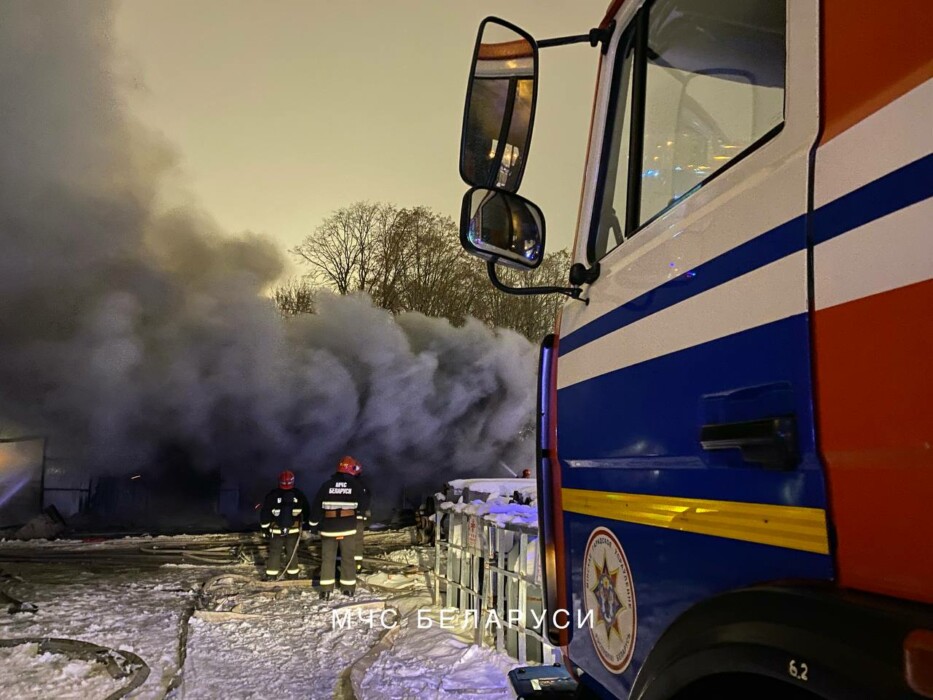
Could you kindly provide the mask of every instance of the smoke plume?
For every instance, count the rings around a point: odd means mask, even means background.
[[[114,7],[107,3],[7,0],[0,7],[0,418],[51,436],[67,447],[74,464],[87,474],[161,473],[180,462],[194,474],[214,473],[270,488],[279,469],[291,468],[309,492],[346,451],[362,460],[379,499],[392,500],[401,488],[431,492],[449,477],[495,473],[500,459],[517,467],[528,465],[531,441],[519,437],[533,414],[535,361],[532,345],[513,332],[493,332],[474,321],[461,328],[412,313],[394,319],[362,297],[322,296],[317,314],[285,322],[276,315],[264,292],[282,273],[283,256],[269,240],[254,234],[227,235],[204,213],[191,207],[168,210],[160,204],[160,189],[173,166],[172,150],[127,115],[112,37]]]

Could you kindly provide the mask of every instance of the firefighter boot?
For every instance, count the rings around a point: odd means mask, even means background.
[[[346,588],[342,589],[342,594],[347,597],[351,598],[354,597],[355,593],[355,588]]]
[[[329,601],[331,596],[331,591],[327,590],[324,590],[319,592],[319,599],[323,601]]]

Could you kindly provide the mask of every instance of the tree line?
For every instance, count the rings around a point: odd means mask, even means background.
[[[447,318],[456,326],[472,316],[491,326],[513,329],[535,342],[552,330],[557,309],[564,299],[561,295],[509,295],[494,289],[487,276],[485,263],[465,252],[459,244],[459,228],[452,218],[425,207],[400,208],[392,204],[360,201],[336,211],[291,251],[306,271],[302,277],[290,280],[273,290],[272,299],[280,313],[286,316],[314,312],[315,293],[323,286],[343,295],[358,291],[368,293],[377,305],[395,314],[412,310],[430,316]],[[499,278],[511,286],[566,285],[570,259],[566,250],[548,254],[538,269],[525,272],[499,267]]]

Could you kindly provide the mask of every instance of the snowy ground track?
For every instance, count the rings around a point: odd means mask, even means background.
[[[259,540],[251,535],[174,538],[131,538],[102,542],[0,543],[0,591],[38,607],[34,613],[0,615],[0,638],[11,640],[5,649],[0,639],[0,685],[22,698],[121,698],[148,698],[197,699],[278,697],[311,699],[404,700],[411,698],[508,698],[505,675],[514,662],[496,652],[471,645],[469,630],[418,629],[414,611],[431,611],[428,549],[411,548],[411,532],[367,533],[364,571],[355,597],[320,601],[307,575],[317,565],[313,551],[301,554],[303,577],[296,581],[264,582],[258,578]],[[112,651],[126,660],[138,659],[149,671],[136,688],[126,687],[138,676],[117,678],[91,654],[62,654],[63,649],[40,643],[51,638],[74,641],[75,648]],[[335,614],[352,614],[353,624],[335,624]],[[377,622],[384,610],[383,619],[396,622],[390,628]],[[38,642],[13,644],[27,638]]]

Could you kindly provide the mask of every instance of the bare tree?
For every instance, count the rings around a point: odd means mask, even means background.
[[[557,295],[513,296],[497,291],[488,281],[484,266],[459,246],[459,230],[452,218],[423,207],[401,209],[386,203],[357,202],[333,213],[293,251],[310,270],[307,280],[289,282],[273,292],[273,300],[283,315],[314,311],[314,284],[330,287],[342,295],[357,290],[369,293],[377,305],[392,312],[415,311],[430,316],[447,318],[458,325],[471,315],[492,326],[512,328],[535,341],[552,330],[556,310],[565,298]],[[566,250],[548,256],[538,269],[525,272],[501,268],[499,277],[512,286],[565,285],[570,260]]]
[[[458,228],[450,217],[438,214],[423,206],[405,211],[404,226],[410,243],[401,296],[404,308],[431,316],[445,317],[459,323],[471,312],[478,293],[473,274],[473,265],[458,243]]]
[[[374,239],[378,234],[378,227],[386,208],[394,208],[389,205],[366,202],[357,202],[350,206],[336,211],[317,228],[314,235],[306,237],[292,252],[309,265],[311,278],[334,288],[339,294],[346,294],[352,291],[368,291],[373,267]]]
[[[408,210],[400,210],[385,204],[380,213],[378,223],[378,234],[374,239],[372,249],[373,264],[371,272],[371,293],[376,304],[395,313],[404,310],[401,300],[408,266],[408,259],[413,243],[410,227],[408,225]]]
[[[283,316],[288,317],[304,313],[315,313],[315,288],[308,280],[291,278],[281,285],[272,290],[271,299],[275,307]]]

